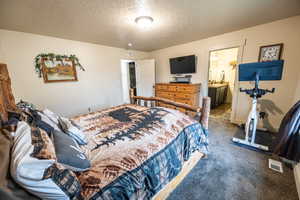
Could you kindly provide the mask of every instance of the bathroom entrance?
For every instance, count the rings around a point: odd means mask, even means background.
[[[239,48],[229,48],[223,49],[218,50],[210,51],[209,58],[209,69],[208,94],[211,98],[211,113],[212,117],[218,118],[222,118],[226,120],[230,120],[234,88],[236,73],[237,62],[238,56],[238,52]]]

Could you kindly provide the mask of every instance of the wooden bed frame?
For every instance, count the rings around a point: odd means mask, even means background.
[[[17,110],[14,97],[12,91],[11,86],[11,82],[7,68],[8,67],[4,64],[1,64],[0,62],[0,117],[1,123],[0,123],[2,126],[2,122],[7,120],[8,118],[8,112],[11,111],[15,111]]]
[[[173,106],[177,110],[184,110],[185,114],[189,115],[194,113],[194,117],[198,118],[200,122],[205,129],[208,129],[208,125],[210,110],[210,101],[211,103],[210,97],[204,97],[202,100],[202,107],[193,107],[189,105],[181,103],[158,97],[150,97],[134,96],[134,90],[130,88],[130,98],[131,104],[136,104],[142,106],[150,107],[154,107],[160,103],[162,103]],[[185,177],[193,168],[197,164],[200,159],[204,157],[204,154],[200,152],[194,152],[190,159],[184,163],[182,169],[178,175],[174,178],[160,191],[153,197],[153,200],[162,200],[167,198],[171,193],[181,182]]]
[[[194,117],[196,117],[206,130],[207,128],[208,130],[208,125],[210,110],[210,97],[204,97],[202,101],[202,107],[195,107],[185,104],[166,99],[158,97],[150,97],[134,96],[134,90],[130,88],[130,98],[131,104],[136,104],[142,106],[150,107],[154,107],[159,104],[157,103],[162,103],[173,106],[177,110],[181,110],[183,109],[185,114],[189,115],[194,113]]]
[[[161,102],[170,105],[175,106],[175,109],[185,109],[187,113],[194,112],[197,117],[198,117],[204,128],[208,129],[208,121],[210,109],[210,97],[204,97],[203,99],[202,108],[198,107],[194,107],[184,104],[161,98],[155,97],[148,97],[134,96],[131,89],[130,94],[131,103],[146,106],[154,106]],[[1,129],[3,122],[8,121],[8,113],[11,111],[17,111],[17,109],[11,87],[11,82],[7,68],[6,64],[0,64],[0,119]],[[152,199],[159,200],[166,199],[168,196],[184,178],[189,172],[205,154],[199,152],[195,152],[188,161],[183,164],[183,168],[179,174],[160,191]]]
[[[158,97],[148,97],[134,96],[134,90],[130,88],[130,104],[136,104],[141,106],[152,107],[156,106],[158,103],[162,103],[173,106],[177,110],[184,110],[185,114],[189,114],[194,113],[194,117],[197,117],[204,128],[208,130],[208,124],[210,109],[210,98],[205,96],[202,100],[202,107],[195,107],[185,104]],[[159,200],[166,199],[171,193],[181,182],[187,174],[188,174],[204,155],[203,153],[199,152],[195,152],[188,161],[183,164],[182,169],[176,177],[174,178],[162,189],[152,198],[155,200]]]

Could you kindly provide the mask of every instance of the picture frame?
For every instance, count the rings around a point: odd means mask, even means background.
[[[76,69],[74,62],[68,59],[55,60],[45,59],[45,58],[41,60],[43,78],[45,83],[61,82],[65,82],[78,81]]]
[[[269,61],[280,60],[282,55],[283,47],[283,43],[280,43],[276,44],[262,46],[260,47],[258,61],[261,62],[265,62]]]

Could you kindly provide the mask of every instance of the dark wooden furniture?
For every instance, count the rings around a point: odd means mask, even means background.
[[[208,87],[208,95],[211,99],[211,108],[214,108],[220,105],[225,103],[226,101],[227,94],[228,90],[228,83],[223,83],[225,84],[210,84]]]

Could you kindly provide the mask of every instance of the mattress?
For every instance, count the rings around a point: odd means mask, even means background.
[[[133,105],[121,105],[104,110],[83,115],[72,118],[74,122],[82,127],[90,142],[83,148],[89,156],[92,166],[88,171],[82,172],[77,174],[82,187],[82,195],[88,199],[150,199],[177,175],[181,171],[183,163],[188,160],[192,152],[197,150],[205,153],[208,144],[207,133],[199,123],[185,114],[175,110],[159,107],[150,108]]]

